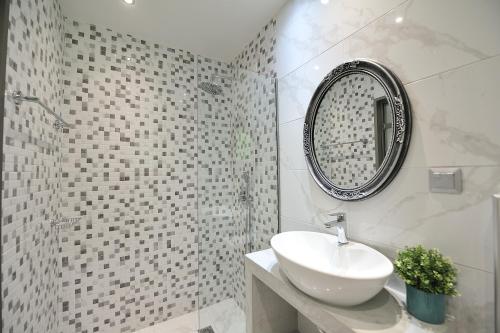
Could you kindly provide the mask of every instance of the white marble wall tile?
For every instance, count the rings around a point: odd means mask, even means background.
[[[373,198],[357,203],[342,204],[326,196],[312,180],[303,161],[301,118],[280,125],[281,187],[282,215],[300,221],[321,225],[327,211],[344,207],[351,212],[349,226],[356,237],[368,241],[377,241],[397,247],[402,247],[408,244],[421,243],[442,248],[458,262],[485,270],[491,270],[490,260],[489,215],[489,195],[499,190],[500,176],[496,168],[479,168],[473,166],[497,164],[496,131],[494,92],[498,78],[496,68],[500,59],[497,57],[408,85],[414,109],[414,134],[405,167],[388,189]],[[472,166],[464,169],[464,194],[454,196],[438,194],[430,194],[428,190],[427,166]],[[470,240],[468,230],[469,221],[473,221],[476,231]],[[460,244],[470,241],[472,245],[471,251]],[[287,99],[284,89],[279,91],[281,99]],[[477,113],[484,115],[476,120]],[[443,120],[449,119],[449,127]],[[432,117],[441,117],[433,122]],[[450,235],[451,240],[442,234]],[[475,105],[481,106],[478,111]]]
[[[497,16],[500,11],[500,2],[494,0],[462,1],[445,0],[437,2],[429,0],[408,1],[354,35],[338,46],[345,49],[348,55],[353,58],[358,57],[371,58],[385,64],[398,74],[403,83],[410,82],[476,61],[500,54],[500,38],[496,32],[500,30],[500,21]]]
[[[314,60],[314,63],[306,64],[297,70],[278,80],[278,105],[279,121],[280,125],[304,117],[311,98],[315,90],[318,85],[328,72],[341,63],[341,61],[328,57],[320,56]]]
[[[316,226],[312,224],[306,223],[302,221],[287,217],[283,216],[281,217],[281,221],[282,227],[281,232],[294,231],[299,230],[308,231],[321,232],[324,230],[318,226]]]
[[[287,219],[299,229],[300,223],[311,225],[315,228],[321,228],[328,218],[328,213],[334,211],[344,211],[348,213],[348,227],[351,235],[359,240],[370,242],[374,241],[400,248],[406,245],[419,243],[440,248],[457,262],[469,266],[491,271],[491,223],[489,216],[490,195],[500,190],[500,170],[496,167],[464,167],[464,192],[459,195],[431,194],[428,188],[428,167],[412,167],[402,169],[393,182],[383,192],[367,200],[351,203],[345,203],[332,199],[321,190],[300,161],[300,155],[302,148],[302,131],[300,125],[302,118],[296,121],[280,125],[281,159],[280,177],[281,207],[282,216],[286,219],[282,222],[284,230],[294,229],[286,225]],[[469,232],[471,223],[475,232]],[[451,237],[441,237],[447,234]],[[463,247],[464,242],[469,246]]]
[[[331,39],[324,49],[319,49],[328,42],[323,29],[329,25],[322,14],[332,19],[330,27],[335,26],[334,14],[325,9],[307,24],[310,13],[322,6],[319,1],[291,1],[277,17],[277,70],[279,79],[280,181],[282,230],[321,230],[329,212],[342,211],[347,213],[349,237],[373,245],[390,255],[404,246],[418,244],[439,248],[459,265],[459,286],[462,296],[450,300],[450,312],[456,319],[452,332],[492,332],[492,281],[491,194],[500,192],[500,153],[498,125],[500,121],[496,97],[499,84],[500,60],[500,2],[494,0],[460,1],[445,0],[441,1],[408,1],[389,9],[343,39]],[[403,168],[392,183],[381,193],[365,201],[344,203],[329,197],[314,183],[303,158],[302,126],[311,96],[323,77],[336,66],[354,58],[369,58],[385,64],[403,81],[411,99],[414,121],[412,142]],[[429,193],[428,184],[428,167],[461,167],[464,175],[464,192],[458,195]],[[346,31],[353,28],[348,17],[342,17],[339,24],[347,24]],[[361,12],[369,5],[350,3]],[[337,6],[341,3],[330,1],[330,5]]]
[[[398,248],[402,248],[407,245],[423,244],[424,246],[437,248],[460,264],[492,272],[491,204],[490,195],[500,190],[500,169],[496,167],[464,167],[463,171],[464,175],[464,193],[460,195],[452,195],[429,193],[427,187],[427,168],[417,168],[403,169],[390,186],[378,195],[365,201],[348,203],[346,211],[348,216],[348,226],[351,236],[361,241],[375,241]]]
[[[500,4],[497,0],[463,1],[444,0],[437,3],[430,0],[421,1],[408,1],[347,38],[319,56],[304,65],[310,69],[320,66],[323,58],[338,59],[340,63],[351,58],[369,58],[379,61],[395,71],[404,83],[410,82],[473,62],[500,54],[500,38],[496,33],[500,28],[500,22],[496,16],[500,10]],[[464,24],[462,17],[466,17],[471,24]]]
[[[500,118],[500,112],[495,112],[497,105],[495,89],[500,85],[500,78],[497,74],[500,70],[500,58],[498,56],[406,85],[413,111],[413,124],[411,144],[405,166],[486,165],[498,165],[500,161],[500,148],[496,140]],[[329,66],[323,65],[324,70],[300,71],[295,72],[280,81],[279,89],[280,135],[286,145],[281,145],[281,161],[294,169],[303,165],[299,158],[293,156],[299,152],[298,141],[290,131],[300,127],[316,84],[320,83],[322,75],[339,63],[334,62]],[[302,135],[298,130],[295,135]]]
[[[281,167],[280,172],[280,194],[281,216],[312,225],[316,227],[322,227],[324,223],[328,221],[328,213],[334,211],[341,211],[345,210],[345,202],[334,200],[322,191],[311,176],[308,170],[289,170]]]
[[[310,0],[294,0],[288,2],[282,9],[277,17],[276,30],[277,37],[276,56],[278,60],[276,67],[278,78],[282,77],[316,56],[385,13],[404,2],[404,0],[380,0],[375,2],[368,0],[353,0],[349,1],[335,0],[326,1]]]
[[[299,118],[299,119],[283,124],[279,126],[280,162],[286,169],[306,169],[307,167],[303,147],[303,138],[302,134],[303,130],[304,118]]]
[[[500,115],[497,97],[500,84],[500,55],[484,61],[479,62],[423,80],[406,85],[412,106],[414,123],[412,141],[405,166],[489,165],[500,165],[500,147],[498,130],[500,122]]]
[[[356,202],[341,202],[326,195],[316,184],[307,170],[289,170],[281,167],[281,209],[283,230],[302,230],[304,226],[321,229],[323,225],[328,219],[328,213],[339,211],[347,213],[349,235],[359,241],[371,243],[375,242],[402,249],[406,245],[422,244],[429,247],[437,247],[456,262],[465,265],[492,272],[492,247],[490,210],[490,195],[500,190],[500,167],[463,167],[464,179],[464,193],[460,195],[452,195],[428,193],[428,168],[414,168],[402,169],[394,181],[381,193],[367,200]]]
[[[337,65],[355,58],[368,58],[380,62],[393,71],[405,83],[416,81],[455,68],[500,54],[500,38],[492,31],[500,31],[500,20],[490,13],[500,13],[500,2],[493,0],[480,0],[481,3],[464,1],[457,3],[451,0],[440,1],[438,7],[434,9],[434,2],[425,0],[421,1],[409,1],[347,38],[279,80],[279,119],[281,124],[304,116],[309,102],[315,89],[324,76]],[[476,20],[476,24],[464,26],[457,17],[471,17]],[[448,15],[446,6],[454,8],[451,18],[443,19],[443,15]],[[397,18],[402,18],[402,23],[396,23]],[[475,30],[472,35],[469,30]]]
[[[449,330],[458,333],[489,333],[494,332],[494,275],[490,273],[462,266],[458,266],[458,288],[460,296],[448,298],[448,312],[455,318],[452,322],[456,325]]]
[[[490,206],[490,195],[500,190],[500,170],[496,167],[464,167],[464,193],[459,195],[431,194],[428,189],[428,168],[403,168],[393,182],[383,192],[367,200],[353,203],[343,203],[333,199],[323,193],[313,180],[308,170],[287,168],[282,162],[280,175],[281,209],[283,230],[293,230],[287,223],[295,224],[295,230],[300,229],[306,224],[316,228],[321,228],[323,223],[328,219],[328,213],[334,211],[344,211],[348,213],[348,226],[350,234],[358,240],[370,242],[378,242],[398,248],[411,244],[421,243],[425,245],[440,248],[457,262],[469,266],[491,271],[491,222],[489,218]],[[300,137],[301,131],[297,130],[296,135]],[[472,226],[475,232],[469,232]]]

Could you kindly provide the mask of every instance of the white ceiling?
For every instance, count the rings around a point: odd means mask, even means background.
[[[287,0],[137,0],[134,6],[127,5],[121,0],[62,0],[62,9],[65,16],[86,23],[91,23],[134,35],[139,38],[159,43],[174,48],[181,48],[205,56],[226,61],[230,61],[241,51],[243,47],[253,39],[261,29],[279,10]]]

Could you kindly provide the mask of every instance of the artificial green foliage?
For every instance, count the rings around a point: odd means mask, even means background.
[[[445,257],[436,249],[427,250],[420,245],[413,247],[407,247],[403,250],[398,252],[398,256],[394,263],[395,265],[395,270],[407,284],[426,292],[434,294],[441,294],[453,296],[457,295],[456,282],[457,271],[450,259]]]

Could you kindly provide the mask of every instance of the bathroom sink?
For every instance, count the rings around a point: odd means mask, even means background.
[[[314,232],[292,231],[275,235],[271,240],[271,246],[278,260],[281,269],[293,285],[308,295],[320,300],[334,305],[345,306],[352,306],[366,302],[382,290],[387,280],[393,271],[393,266],[390,260],[379,252],[365,245],[351,241],[347,244],[341,245],[337,244],[337,237],[333,235]]]

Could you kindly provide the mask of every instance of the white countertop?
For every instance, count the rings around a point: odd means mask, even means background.
[[[430,333],[455,332],[451,328],[450,318],[445,325],[430,325],[417,320],[407,313],[403,303],[395,297],[396,293],[392,292],[387,288],[382,291],[370,301],[354,307],[338,307],[329,305],[316,300],[305,294],[293,286],[279,269],[279,265],[271,248],[261,251],[247,254],[245,260],[245,266],[247,270],[247,274],[251,274],[265,284],[278,295],[319,327],[329,333],[369,333]]]

